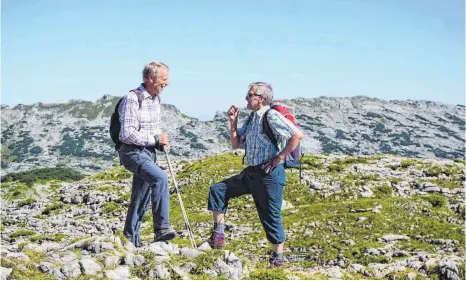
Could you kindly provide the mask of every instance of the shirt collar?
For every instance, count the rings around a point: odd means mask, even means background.
[[[264,106],[262,108],[255,112],[255,116],[256,115],[260,117],[271,107],[268,105]]]
[[[151,98],[154,99],[157,97],[159,100],[160,102],[160,98],[158,94],[157,96],[157,94],[153,96],[149,94],[147,90],[145,88],[143,84],[141,83],[139,87],[138,86],[138,90],[142,92],[143,94],[143,99]]]

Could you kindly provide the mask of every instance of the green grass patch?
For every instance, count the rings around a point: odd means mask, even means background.
[[[91,179],[98,180],[109,181],[113,181],[127,179],[131,178],[132,175],[133,174],[122,167],[113,167],[101,173],[99,173],[91,177]]]
[[[14,232],[10,235],[10,238],[25,237],[31,236],[35,234],[35,232],[31,230],[25,229],[21,229]]]
[[[32,187],[20,182],[6,182],[1,184],[2,186],[2,198],[3,198],[10,201],[12,200],[25,199],[39,195],[36,190]]]
[[[55,242],[60,242],[64,240],[69,238],[69,236],[65,234],[59,233],[57,233],[52,235],[51,240]]]
[[[403,179],[401,178],[391,178],[389,179],[390,183],[395,184],[397,184],[403,181]]]
[[[345,170],[346,166],[342,165],[330,164],[327,168],[329,172],[343,172]]]
[[[120,238],[121,243],[123,244],[128,241],[129,241],[123,233],[123,230],[122,229],[118,229],[115,234],[116,236]]]
[[[51,183],[53,184],[50,184],[49,190],[54,193],[55,192],[61,187],[61,185],[56,183]]]
[[[426,176],[433,177],[437,177],[441,174],[444,174],[448,176],[458,175],[463,171],[464,167],[463,168],[456,165],[447,165],[443,166],[431,166],[424,169],[424,174],[425,172]]]
[[[373,191],[376,198],[382,198],[391,197],[393,192],[392,187],[388,185],[384,184],[383,185],[379,185],[374,188]]]
[[[29,240],[32,242],[36,242],[40,243],[44,241],[47,241],[60,242],[69,238],[69,236],[65,234],[60,233],[56,233],[54,234],[48,234],[36,235],[29,237]]]
[[[22,251],[24,247],[28,244],[30,243],[27,242],[21,242],[18,244],[18,248],[21,252]]]
[[[24,252],[33,262],[38,263],[39,263],[45,260],[46,259],[46,255],[43,253],[38,251],[30,250],[25,250]]]
[[[253,280],[287,280],[289,279],[287,275],[282,268],[271,268],[269,269],[261,269],[251,272],[248,279]]]
[[[2,182],[12,182],[16,181],[24,183],[28,186],[32,186],[36,182],[40,180],[45,181],[55,180],[64,181],[75,181],[80,180],[85,177],[83,174],[70,168],[41,168],[39,169],[35,169],[23,172],[16,173],[12,173],[8,174],[2,178]]]
[[[29,239],[31,242],[41,242],[45,240],[46,240],[47,236],[46,236],[42,234],[43,235],[38,235],[30,236]]]
[[[319,169],[323,168],[323,166],[324,160],[320,157],[312,155],[306,155],[301,158],[301,162],[303,165],[303,169]]]
[[[441,188],[446,188],[451,189],[460,188],[458,189],[464,188],[463,182],[460,180],[450,180],[436,179],[434,180],[430,180],[428,181],[436,185]]]
[[[40,270],[38,270],[34,264],[30,262],[26,262],[16,259],[12,261],[2,258],[1,261],[1,266],[3,267],[12,268],[13,270],[8,279],[13,280],[55,280],[54,276],[42,273]],[[25,269],[22,269],[16,265],[19,264],[23,264],[25,267]]]
[[[60,213],[64,211],[69,208],[64,203],[60,202],[53,202],[52,204],[46,205],[45,209],[42,211],[42,215],[55,215]]]
[[[123,210],[123,208],[122,204],[114,202],[107,202],[105,203],[104,203],[101,209],[103,213],[110,214],[115,212],[119,212]]]
[[[401,168],[406,169],[411,166],[414,166],[418,164],[422,164],[423,162],[420,161],[415,159],[405,159],[407,160],[402,160],[401,163]]]
[[[120,190],[121,192],[121,188],[120,186],[105,185],[97,187],[97,190],[101,192],[114,193],[119,193]]]
[[[18,207],[22,207],[28,205],[30,205],[38,201],[36,201],[36,200],[32,198],[29,198],[25,200],[18,203]]]
[[[200,275],[204,274],[203,269],[211,269],[213,266],[216,260],[221,257],[224,253],[222,250],[211,250],[206,252],[206,254],[203,254],[196,257],[193,262],[198,266],[190,272],[192,274]]]
[[[421,196],[422,199],[427,201],[428,202],[432,205],[432,207],[438,208],[446,206],[448,199],[445,197],[440,195],[434,194],[433,195]]]
[[[368,163],[368,159],[363,157],[346,157],[346,158],[335,160],[331,163],[338,165],[342,165],[359,164]]]

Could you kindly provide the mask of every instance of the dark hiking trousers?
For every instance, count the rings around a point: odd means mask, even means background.
[[[168,178],[165,172],[155,164],[156,158],[155,149],[124,144],[121,145],[120,152],[120,161],[126,169],[133,173],[133,177],[131,197],[123,233],[137,247],[141,246],[139,230],[145,213],[151,200],[152,205],[152,211],[154,228],[154,232],[158,230],[170,227],[169,220],[169,199]]]
[[[250,166],[245,169],[239,174],[211,186],[209,195],[208,210],[219,212],[225,214],[227,210],[229,199],[237,197],[246,194],[252,194],[260,220],[264,228],[268,241],[274,244],[279,244],[285,242],[285,236],[281,213],[283,191],[286,179],[283,164],[279,164],[270,174],[266,174],[260,166]]]

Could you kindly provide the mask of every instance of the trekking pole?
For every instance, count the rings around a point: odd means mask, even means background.
[[[185,224],[186,227],[188,231],[188,235],[193,249],[197,249],[193,233],[189,223],[187,215],[185,211],[181,196],[178,187],[172,168],[168,153],[164,145],[163,150],[165,153],[167,160],[169,168],[173,181],[176,193],[177,193],[178,198],[181,208]]]

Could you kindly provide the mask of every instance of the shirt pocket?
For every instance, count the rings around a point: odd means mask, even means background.
[[[272,145],[271,141],[268,138],[268,137],[263,134],[258,134],[256,139],[258,146],[265,149],[266,148],[271,145]]]

